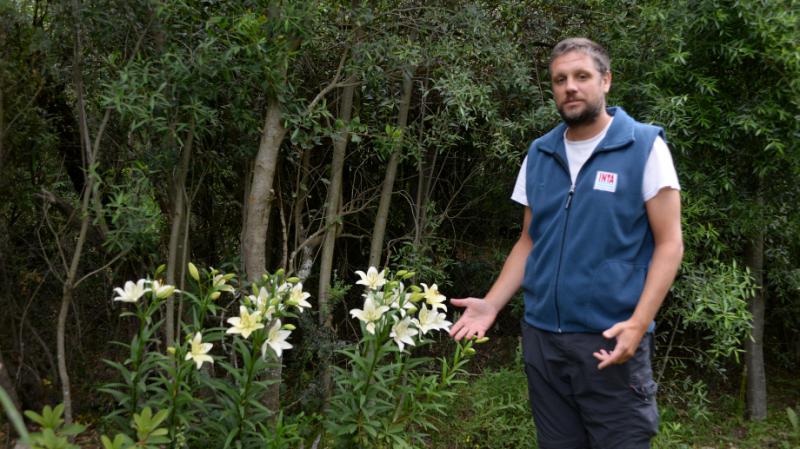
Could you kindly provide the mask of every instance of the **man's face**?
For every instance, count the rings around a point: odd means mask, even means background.
[[[593,123],[605,107],[605,95],[609,90],[611,82],[611,77],[610,73],[601,74],[597,69],[591,56],[581,51],[573,51],[562,55],[553,60],[550,69],[552,86],[557,108],[562,118],[567,125],[574,126]]]

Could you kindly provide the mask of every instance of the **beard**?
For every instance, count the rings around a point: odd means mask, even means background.
[[[572,113],[567,112],[562,105],[557,108],[560,115],[565,124],[569,126],[577,126],[590,124],[596,121],[600,114],[603,108],[602,102],[586,102],[584,109],[578,112]]]

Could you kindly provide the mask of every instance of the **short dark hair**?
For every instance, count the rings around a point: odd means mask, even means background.
[[[590,39],[579,37],[572,37],[561,41],[552,48],[549,65],[550,67],[553,61],[558,57],[574,51],[582,52],[591,56],[598,71],[602,74],[604,74],[610,71],[610,59],[606,50],[600,45]]]

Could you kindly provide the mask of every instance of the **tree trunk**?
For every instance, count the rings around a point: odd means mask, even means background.
[[[390,205],[400,156],[398,148],[392,154],[388,163],[386,172],[382,186],[378,209],[376,215],[372,236],[369,259],[369,266],[378,267],[383,249],[383,244]],[[410,102],[412,91],[412,74],[410,70],[404,72],[403,89],[398,118],[398,128],[404,132],[407,124],[407,120],[410,107]]]
[[[0,387],[7,393],[18,413],[22,414],[23,411],[21,405],[19,398],[17,394],[14,382],[9,374],[7,366],[4,361],[1,349],[0,351]]]
[[[5,154],[4,147],[4,143],[6,132],[5,125],[4,102],[3,86],[0,84],[0,174],[3,174],[4,160]]]
[[[252,282],[259,278],[266,270],[266,261],[265,246],[273,191],[272,187],[281,144],[286,133],[282,120],[281,106],[277,99],[272,99],[268,104],[258,152],[256,156],[253,168],[252,179],[246,204],[247,214],[245,220],[245,228],[242,249],[246,272],[248,280]]]
[[[90,221],[89,207],[93,193],[95,176],[90,173],[97,157],[99,141],[108,118],[108,110],[96,138],[95,146],[93,150],[89,132],[85,106],[85,101],[81,68],[82,54],[80,28],[80,13],[78,0],[72,0],[73,15],[75,22],[75,38],[73,73],[73,79],[77,96],[77,105],[82,153],[84,157],[84,175],[85,181],[81,196],[81,228],[74,249],[63,287],[61,304],[57,321],[57,360],[64,407],[64,419],[66,426],[73,423],[70,381],[66,363],[66,352],[65,347],[66,325],[69,309],[71,305],[77,274]]]
[[[747,388],[746,393],[748,417],[752,420],[764,420],[767,415],[767,401],[766,378],[763,349],[763,344],[765,305],[765,297],[763,277],[764,245],[764,234],[763,228],[749,241],[745,251],[746,264],[750,270],[756,285],[756,291],[750,306],[750,310],[752,314],[752,339],[747,339],[745,345],[746,354],[745,358],[746,362]],[[763,199],[760,195],[757,199],[758,207],[763,204]]]
[[[319,323],[329,328],[332,327],[329,301],[330,283],[333,261],[334,250],[336,237],[340,227],[338,214],[340,206],[340,199],[342,188],[343,169],[349,135],[348,128],[351,122],[353,98],[355,86],[351,83],[343,89],[340,110],[340,118],[343,123],[343,129],[339,130],[334,138],[330,180],[325,206],[325,236],[323,241],[320,268],[318,303],[319,309]]]
[[[188,228],[186,181],[190,163],[193,146],[194,130],[194,122],[192,121],[186,143],[181,151],[181,158],[171,185],[172,206],[170,214],[171,224],[166,275],[166,282],[171,285],[178,285],[183,279],[175,275],[183,272],[182,268],[185,263],[185,250],[184,246],[186,229]],[[174,297],[170,296],[166,301],[165,334],[166,347],[173,346],[175,341],[175,308]]]
[[[252,179],[245,207],[246,213],[244,226],[242,250],[247,279],[251,282],[258,280],[266,271],[266,241],[272,200],[274,194],[273,185],[281,144],[286,133],[282,120],[281,104],[275,99],[271,99],[268,104],[258,152],[253,165]],[[279,357],[276,366],[267,373],[267,380],[273,381],[264,397],[263,403],[269,409],[277,413],[280,407],[280,384],[282,373],[282,362]]]

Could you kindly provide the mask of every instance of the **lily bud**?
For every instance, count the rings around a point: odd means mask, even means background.
[[[471,347],[468,347],[464,349],[464,353],[467,355],[473,355],[477,352],[476,351],[475,349]]]
[[[158,299],[163,299],[168,297],[172,295],[175,291],[175,287],[171,285],[164,285],[162,286],[156,290],[156,295]]]
[[[282,329],[292,331],[296,329],[296,328],[297,327],[290,323],[287,323],[282,326]]]
[[[477,344],[481,344],[486,342],[489,341],[489,337],[483,337],[475,340],[476,345]]]
[[[199,282],[200,278],[199,272],[197,268],[193,263],[189,262],[188,264],[188,268],[190,276],[196,281]]]
[[[213,300],[215,300],[219,298],[221,294],[221,292],[220,291],[216,291],[212,293],[211,292],[210,298]]]
[[[286,278],[286,282],[293,284],[295,284],[301,281],[301,279],[297,277],[291,277],[287,279]]]
[[[170,346],[166,348],[166,352],[170,355],[175,355],[176,351],[175,347],[174,346]]]
[[[154,277],[158,277],[160,274],[166,270],[166,265],[164,264],[162,264],[158,266],[154,273]]]

